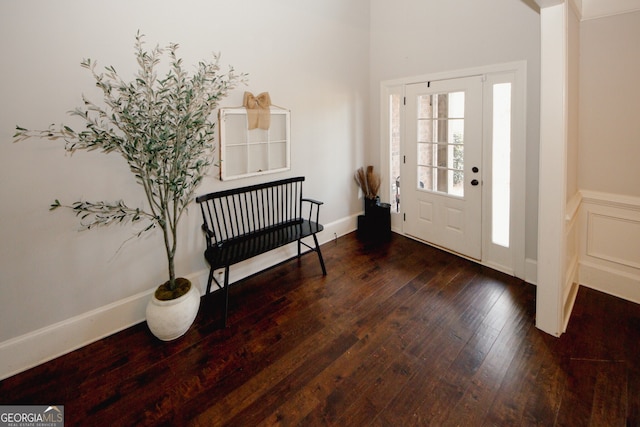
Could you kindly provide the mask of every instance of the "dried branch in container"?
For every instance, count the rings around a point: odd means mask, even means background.
[[[381,181],[380,177],[378,173],[374,172],[373,166],[369,165],[365,170],[362,166],[357,170],[354,177],[357,183],[361,189],[366,199],[375,199],[378,194],[379,188],[380,190]]]

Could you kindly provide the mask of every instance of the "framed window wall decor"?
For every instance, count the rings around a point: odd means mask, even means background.
[[[270,173],[285,171],[290,169],[290,111],[276,107],[270,107],[271,116],[269,129],[257,129],[248,130],[247,111],[244,107],[236,108],[219,108],[219,129],[220,149],[219,153],[220,175],[220,180],[229,180]]]

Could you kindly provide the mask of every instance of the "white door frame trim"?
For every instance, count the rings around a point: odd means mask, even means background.
[[[514,113],[512,135],[514,139],[512,155],[511,220],[513,259],[513,267],[506,267],[493,260],[485,258],[485,250],[482,256],[481,264],[517,277],[524,279],[526,274],[525,245],[526,158],[526,110],[527,64],[525,60],[519,61],[414,76],[382,81],[380,85],[380,155],[381,163],[380,168],[383,182],[388,183],[390,179],[389,120],[389,95],[405,85],[430,81],[452,79],[471,76],[513,73],[514,77],[513,94],[514,103],[513,108]],[[394,230],[404,234],[400,215],[393,215],[392,224]],[[489,203],[483,203],[483,222],[489,218],[490,208]],[[382,188],[382,196],[390,200],[389,185],[385,184]],[[483,186],[483,201],[489,200],[484,196],[490,190]],[[488,173],[486,158],[483,162],[483,170]],[[490,237],[483,234],[483,242]],[[483,141],[484,147],[489,141]]]

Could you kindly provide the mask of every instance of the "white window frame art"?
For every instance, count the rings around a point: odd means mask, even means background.
[[[247,111],[244,107],[220,108],[218,113],[219,131],[219,159],[220,179],[224,181],[290,170],[290,147],[291,143],[290,110],[272,106],[270,110],[271,116],[269,129],[248,129]]]

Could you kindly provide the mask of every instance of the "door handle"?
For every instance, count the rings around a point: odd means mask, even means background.
[[[471,185],[473,186],[477,186],[479,183],[480,182],[476,179],[474,179],[471,181]]]

